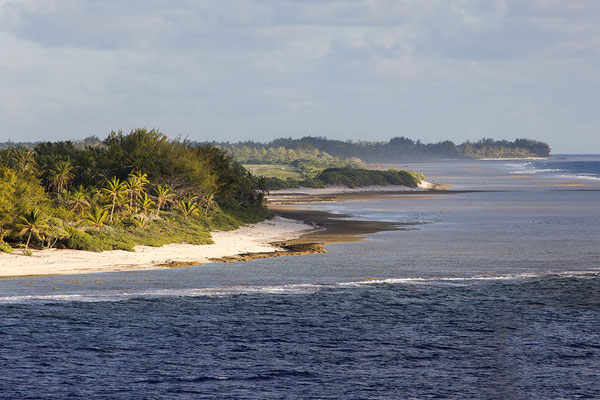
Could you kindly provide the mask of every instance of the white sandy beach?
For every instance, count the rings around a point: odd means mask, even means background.
[[[294,239],[313,229],[313,226],[297,221],[276,217],[271,220],[229,231],[212,233],[214,244],[206,245],[172,244],[160,247],[136,246],[135,252],[117,250],[98,253],[85,251],[57,249],[43,250],[33,250],[33,256],[26,256],[17,250],[12,254],[0,253],[0,278],[23,276],[63,274],[75,274],[146,269],[155,268],[159,265],[171,262],[195,262],[199,264],[209,262],[209,259],[236,255],[244,253],[267,252],[279,250],[272,242]]]
[[[117,250],[98,253],[86,251],[60,249],[32,250],[33,256],[24,256],[22,250],[15,250],[13,254],[0,253],[0,278],[23,276],[65,274],[75,274],[133,270],[156,268],[160,265],[172,262],[192,262],[200,264],[209,262],[211,258],[218,258],[247,253],[255,253],[281,250],[270,243],[272,242],[292,240],[315,228],[305,223],[280,217],[275,218],[231,231],[211,233],[215,244],[206,245],[172,244],[160,247],[136,246],[136,252]],[[422,182],[418,188],[392,185],[388,186],[373,186],[354,188],[331,186],[323,189],[303,188],[273,191],[269,197],[273,199],[283,199],[289,195],[325,195],[345,193],[408,191],[423,191],[433,187],[432,183]]]

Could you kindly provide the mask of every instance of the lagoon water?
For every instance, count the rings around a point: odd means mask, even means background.
[[[600,398],[600,156],[563,156],[539,161],[462,161],[406,165],[427,175],[430,181],[454,184],[453,189],[487,191],[396,196],[385,199],[305,205],[355,218],[418,223],[410,229],[372,234],[361,242],[330,245],[328,253],[236,263],[221,263],[178,269],[0,280],[0,398],[67,398],[146,399],[150,398],[289,399],[412,399],[441,398],[470,399],[549,399]]]

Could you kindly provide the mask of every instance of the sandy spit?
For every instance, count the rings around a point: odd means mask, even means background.
[[[422,191],[432,189],[437,185],[424,181],[422,181],[417,188],[413,188],[400,185],[376,186],[371,186],[352,188],[341,186],[328,186],[324,188],[298,188],[274,190],[270,192],[272,198],[280,195],[294,195],[298,194],[307,195],[330,195],[348,193],[358,193],[381,192],[415,191]]]
[[[43,250],[33,250],[33,256],[25,256],[18,249],[12,254],[0,253],[0,278],[23,276],[66,274],[74,274],[149,269],[172,262],[192,262],[200,264],[207,262],[212,258],[218,258],[246,253],[265,252],[281,250],[270,243],[279,241],[292,240],[314,229],[314,227],[305,223],[280,217],[276,217],[271,220],[243,227],[233,231],[219,232],[212,232],[214,244],[206,245],[172,244],[160,247],[136,246],[134,252],[117,250],[98,253],[85,251],[57,249]]]

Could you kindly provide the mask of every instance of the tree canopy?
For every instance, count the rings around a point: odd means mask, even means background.
[[[177,225],[177,215],[183,216],[180,228],[189,233],[191,224],[205,232],[212,226],[228,227],[264,218],[268,213],[262,208],[263,199],[255,189],[254,177],[230,156],[225,150],[209,145],[169,139],[157,130],[136,129],[127,134],[112,131],[100,145],[93,139],[83,143],[63,142],[44,142],[29,146],[13,146],[0,149],[0,241],[6,240],[15,245],[25,242],[25,246],[56,245],[83,249],[91,239],[84,235],[100,237],[106,229],[120,232],[124,235],[141,235],[135,230],[155,228],[159,232]],[[184,213],[178,205],[182,201],[188,202]],[[103,249],[108,246],[98,245],[95,249]]]

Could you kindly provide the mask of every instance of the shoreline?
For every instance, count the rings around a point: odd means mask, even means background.
[[[201,245],[193,245],[184,243],[167,245],[159,247],[143,246],[135,246],[136,252],[117,250],[99,252],[65,249],[32,250],[33,256],[25,256],[17,250],[13,253],[0,253],[0,279],[6,279],[31,276],[63,275],[140,270],[147,269],[180,267],[198,265],[214,261],[219,258],[234,256],[246,253],[265,253],[283,251],[277,243],[283,241],[297,238],[306,233],[315,229],[313,225],[276,216],[273,219],[242,227],[232,231],[221,231],[211,232],[215,244]]]
[[[33,256],[24,256],[22,249],[10,254],[0,252],[0,280],[23,277],[130,271],[163,268],[176,268],[200,265],[211,262],[248,261],[253,259],[300,255],[326,252],[323,246],[327,244],[362,240],[365,235],[383,231],[410,229],[414,223],[402,224],[377,221],[361,221],[346,219],[350,215],[339,215],[300,207],[295,204],[336,201],[376,199],[396,195],[447,195],[449,191],[397,186],[350,188],[305,189],[300,192],[291,190],[286,193],[276,193],[269,196],[269,208],[276,216],[272,219],[233,230],[211,232],[215,244],[195,245],[183,243],[166,245],[161,247],[135,246],[136,252],[118,250],[104,251],[99,253],[79,250],[61,249],[32,250]]]

